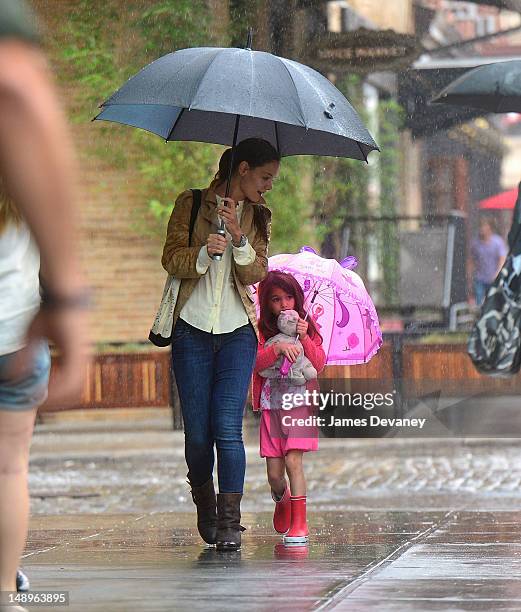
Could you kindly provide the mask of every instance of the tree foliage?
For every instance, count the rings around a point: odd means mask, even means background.
[[[396,146],[403,120],[403,110],[394,100],[390,99],[380,102],[378,110],[379,116],[379,143],[381,148],[380,161],[380,211],[382,216],[395,217],[398,213],[400,162],[399,147]],[[399,281],[399,243],[398,222],[388,221],[380,224],[378,247],[378,262],[382,271],[382,302],[388,305],[394,305],[399,303],[398,289]]]
[[[73,121],[86,124],[96,113],[96,107],[142,67],[166,53],[185,47],[216,45],[243,44],[247,29],[258,13],[261,0],[233,0],[230,5],[230,23],[227,32],[213,28],[206,0],[163,0],[152,3],[141,0],[72,0],[66,15],[57,26],[57,35],[48,37],[52,42],[52,55],[65,84],[73,94],[69,110]],[[323,157],[298,156],[282,160],[279,179],[266,199],[273,212],[273,227],[271,253],[294,251],[304,244],[309,244],[331,257],[344,257],[350,216],[366,214],[368,207],[368,168],[363,162]],[[96,126],[91,140],[83,144],[83,153],[100,159],[110,167],[125,172],[139,172],[143,206],[148,212],[139,219],[140,229],[148,234],[162,236],[177,194],[188,188],[205,187],[214,175],[223,147],[200,143],[178,142],[164,143],[159,137],[132,128],[106,124]],[[396,131],[382,131],[383,156],[382,163],[382,211],[388,212],[395,205],[397,166],[394,142]],[[338,84],[358,111],[364,107],[360,80],[353,78]],[[364,233],[350,231],[349,250],[361,258],[370,248]],[[388,259],[383,254],[396,237],[388,233],[381,236],[382,249],[380,259],[383,266]],[[394,116],[396,109],[387,109],[383,116]]]

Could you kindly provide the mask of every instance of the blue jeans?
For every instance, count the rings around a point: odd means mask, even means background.
[[[474,278],[474,294],[476,305],[480,306],[483,302],[491,284]]]
[[[12,380],[9,373],[12,360],[17,356],[16,352],[0,356],[0,410],[17,411],[33,410],[42,404],[46,399],[51,362],[48,345],[45,341],[41,341],[34,348],[33,352],[27,354],[26,370],[20,378]]]
[[[214,463],[214,444],[217,452],[219,493],[242,493],[245,473],[245,454],[242,436],[242,424],[244,409],[257,351],[257,338],[250,323],[229,333],[219,334],[207,333],[192,326],[178,318],[172,337],[172,363],[179,393],[185,432],[185,456],[189,471],[188,476],[193,486],[200,486],[212,478]]]

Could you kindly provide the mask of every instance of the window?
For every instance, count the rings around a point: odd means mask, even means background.
[[[447,158],[441,157],[436,157],[429,160],[427,166],[427,200],[424,212],[428,215],[447,215],[454,207],[454,188],[453,161]]]
[[[449,4],[449,8],[457,21],[474,21],[478,16],[478,7],[474,4],[466,4],[459,2]]]
[[[476,36],[482,36],[496,32],[496,18],[492,15],[480,17],[476,21]]]
[[[345,23],[346,19],[346,15],[348,12],[349,4],[344,0],[334,0],[327,3],[328,32],[339,32],[346,31]]]

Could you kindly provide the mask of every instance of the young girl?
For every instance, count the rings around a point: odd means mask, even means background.
[[[277,318],[282,310],[295,310],[300,317],[297,326],[297,333],[305,354],[319,373],[324,368],[326,360],[321,337],[312,320],[305,320],[303,289],[292,275],[272,270],[258,286],[260,308],[259,331],[260,339],[255,366],[253,384],[253,410],[262,410],[260,429],[260,455],[266,458],[268,479],[275,504],[273,523],[276,531],[284,534],[284,544],[304,544],[308,542],[308,532],[306,516],[306,486],[303,468],[303,452],[318,450],[318,427],[292,425],[296,418],[304,418],[314,413],[311,406],[282,410],[272,402],[261,401],[261,393],[264,398],[269,397],[269,388],[273,381],[260,376],[259,372],[273,365],[281,356],[286,357],[293,363],[302,349],[293,343],[278,343],[265,348],[265,342],[278,333]],[[307,381],[306,390],[318,390],[318,380]],[[285,477],[286,472],[289,478],[289,487]]]

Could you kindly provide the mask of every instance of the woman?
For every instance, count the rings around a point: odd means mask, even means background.
[[[267,275],[267,253],[271,214],[265,206],[263,194],[271,189],[279,170],[280,155],[267,141],[252,138],[243,141],[236,146],[231,175],[230,197],[225,198],[226,182],[230,172],[231,150],[227,150],[221,158],[217,175],[208,188],[202,191],[201,205],[190,241],[189,223],[193,200],[192,190],[179,195],[169,222],[162,263],[168,273],[182,280],[175,308],[172,338],[172,361],[180,398],[185,430],[185,454],[193,499],[197,507],[199,533],[208,544],[216,543],[218,550],[239,550],[241,543],[240,508],[245,474],[245,456],[242,434],[243,413],[259,340],[254,300],[248,286],[261,280]],[[219,493],[216,498],[213,485],[214,445],[217,453]],[[226,236],[219,235],[216,231],[221,218],[226,226]],[[213,261],[212,256],[222,254],[222,261]]]
[[[15,591],[22,586],[23,576],[17,569],[26,541],[29,512],[28,476],[29,449],[37,408],[46,399],[50,365],[49,348],[43,340],[29,347],[25,347],[27,331],[40,306],[39,279],[39,255],[28,228],[22,221],[14,206],[0,191],[0,591]],[[23,609],[15,606],[8,607],[4,602],[5,609]]]

